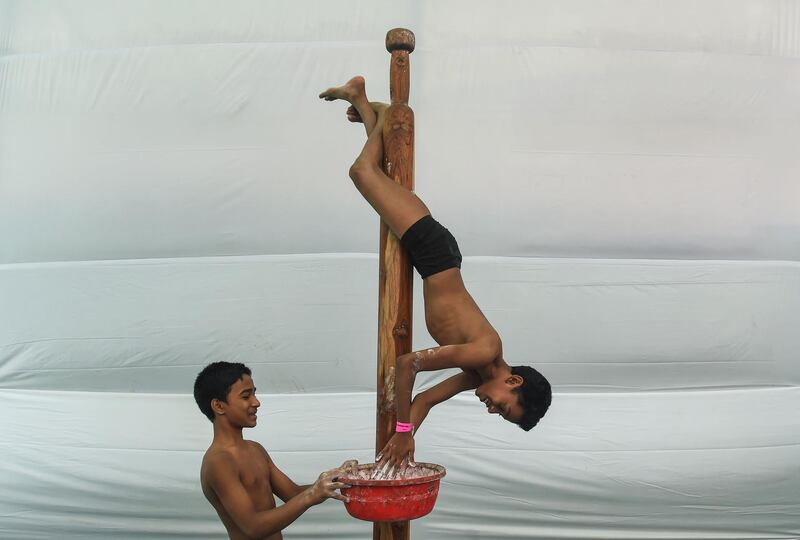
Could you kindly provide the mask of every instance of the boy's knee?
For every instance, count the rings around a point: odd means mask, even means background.
[[[375,165],[359,158],[352,164],[349,170],[349,176],[353,181],[357,181],[364,177],[364,176],[373,172],[375,168]]]

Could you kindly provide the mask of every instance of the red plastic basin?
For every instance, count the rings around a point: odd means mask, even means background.
[[[352,486],[341,490],[342,494],[350,498],[345,507],[351,516],[365,521],[380,522],[407,521],[427,515],[433,508],[438,494],[440,479],[446,475],[446,469],[440,465],[418,462],[409,477],[386,480],[369,479],[374,468],[374,464],[363,464],[358,467],[358,477],[343,477],[342,481]]]

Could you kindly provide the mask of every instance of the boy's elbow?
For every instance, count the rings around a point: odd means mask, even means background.
[[[395,368],[397,372],[406,372],[412,371],[415,360],[415,356],[412,354],[404,354],[396,358],[395,364]]]
[[[239,527],[242,532],[248,540],[255,540],[259,538],[264,538],[257,536],[257,530],[252,526],[248,524],[244,525],[240,525]]]
[[[246,520],[238,525],[240,529],[249,540],[259,540],[278,532],[268,523],[261,522],[255,517]]]
[[[421,392],[414,396],[411,403],[412,408],[417,407],[422,407],[427,405],[426,400],[425,402],[424,393],[426,392]]]
[[[248,539],[252,539],[263,538],[263,536],[259,537],[258,535],[260,531],[259,531],[257,526],[254,520],[248,520],[247,522],[240,524],[240,529]]]
[[[434,406],[438,403],[433,398],[429,390],[427,390],[417,394],[414,398],[412,402],[412,407],[416,407],[426,411],[430,410]]]
[[[272,527],[258,529],[260,528],[255,528],[248,530],[243,530],[245,535],[248,540],[261,540],[265,538],[270,537],[274,534],[281,531]]]

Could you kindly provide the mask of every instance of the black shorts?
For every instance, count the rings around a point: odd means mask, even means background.
[[[409,254],[413,265],[423,279],[448,269],[461,267],[462,257],[456,241],[450,232],[428,214],[415,223],[406,231],[401,239],[401,244]]]

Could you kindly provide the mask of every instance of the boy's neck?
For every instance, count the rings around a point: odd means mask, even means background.
[[[237,445],[244,442],[243,433],[243,428],[240,426],[235,426],[227,422],[227,419],[223,418],[217,418],[214,422],[214,435],[212,444],[216,444],[225,446],[232,445]]]
[[[487,379],[504,379],[512,375],[511,369],[509,365],[502,359],[498,358],[488,367]]]

